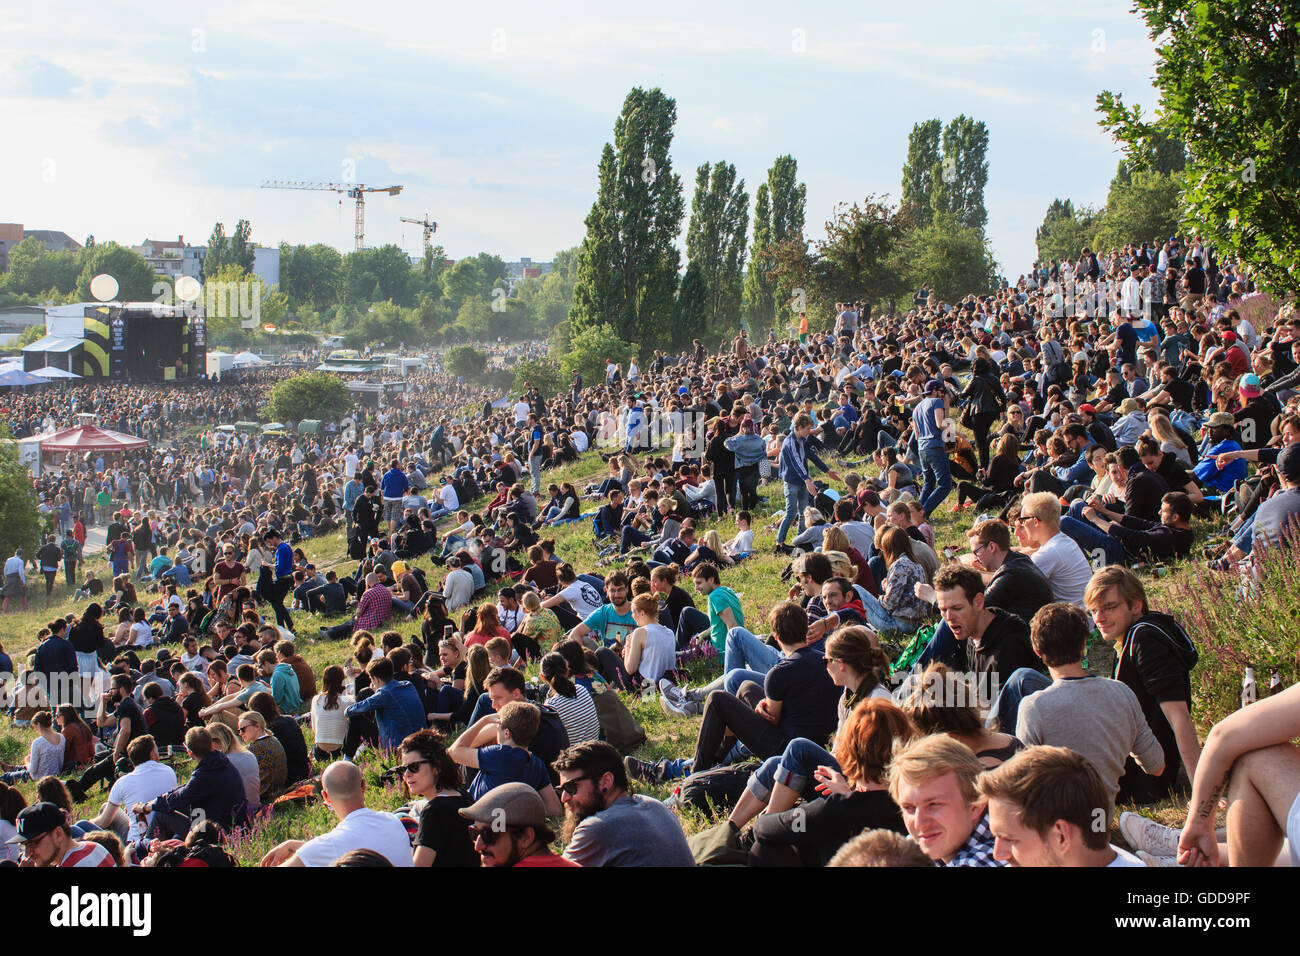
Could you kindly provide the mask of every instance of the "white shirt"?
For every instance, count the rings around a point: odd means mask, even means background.
[[[25,584],[26,582],[24,558],[14,555],[6,560],[4,567],[4,575],[7,577],[16,573]]]
[[[588,435],[584,431],[576,430],[569,434],[576,450],[580,453],[587,452],[589,445]]]
[[[1083,609],[1083,599],[1084,591],[1092,575],[1092,568],[1079,545],[1063,533],[1059,532],[1032,554],[1031,558],[1050,583],[1055,601],[1067,601]]]
[[[516,426],[525,422],[530,411],[530,407],[528,403],[522,399],[514,405],[512,409],[514,415]]]
[[[459,508],[459,499],[453,484],[448,483],[440,487],[438,494],[444,508],[448,510],[454,510]]]
[[[559,596],[567,600],[574,612],[583,620],[599,609],[603,604],[598,591],[594,586],[578,578],[559,592]]]
[[[413,867],[411,843],[404,825],[392,814],[363,807],[349,813],[331,832],[310,840],[297,851],[298,860],[308,867],[328,867],[337,859],[353,850],[368,849],[380,853],[395,867]]]
[[[344,457],[344,476],[350,479],[357,473],[359,466],[359,457],[354,453],[350,453]]]
[[[458,568],[449,572],[444,582],[443,591],[446,601],[448,610],[455,610],[468,604],[473,597],[474,581],[472,574],[463,568]]]
[[[655,682],[667,671],[676,665],[676,638],[672,631],[660,624],[653,623],[645,626],[646,639],[638,666],[638,672],[644,677]]]
[[[153,643],[153,637],[152,632],[147,621],[139,621],[132,624],[130,631],[130,642],[132,646],[147,647]]]
[[[145,825],[130,811],[135,802],[148,803],[177,787],[177,776],[172,768],[157,761],[151,760],[137,766],[129,773],[118,778],[111,788],[108,801],[121,808],[130,821],[128,836],[130,843],[139,840],[144,834]]]

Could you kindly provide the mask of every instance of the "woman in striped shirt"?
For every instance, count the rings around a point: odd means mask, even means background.
[[[540,667],[541,678],[549,685],[551,692],[544,703],[558,713],[568,734],[570,746],[599,738],[600,726],[595,704],[587,689],[575,684],[569,675],[567,663],[562,655],[556,652],[551,652],[543,656]]]

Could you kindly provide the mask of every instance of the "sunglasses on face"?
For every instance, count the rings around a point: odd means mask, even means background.
[[[431,764],[430,761],[421,759],[407,763],[402,765],[400,769],[403,775],[414,775],[422,765]]]
[[[472,824],[467,827],[469,836],[472,842],[476,844],[481,841],[486,845],[490,845],[494,844],[499,840],[501,836],[508,832],[508,828],[497,830],[491,825],[482,826]]]
[[[583,776],[585,777],[579,777],[561,784],[559,788],[561,792],[570,796],[575,796],[580,788],[580,784],[585,781],[591,780],[594,778]]]

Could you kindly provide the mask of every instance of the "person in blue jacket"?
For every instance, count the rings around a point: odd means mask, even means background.
[[[374,713],[378,730],[380,749],[395,750],[408,735],[427,728],[427,718],[418,693],[410,681],[394,680],[393,664],[386,657],[370,662],[366,670],[371,680],[373,694],[351,705],[345,710],[345,716],[351,717],[368,713]]]

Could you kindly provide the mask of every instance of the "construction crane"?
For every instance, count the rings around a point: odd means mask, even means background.
[[[315,190],[336,192],[355,200],[356,207],[355,220],[355,247],[358,252],[364,248],[364,210],[366,193],[386,193],[394,196],[401,192],[404,187],[400,185],[385,187],[369,187],[362,184],[322,183],[287,181],[265,181],[260,188]]]
[[[401,222],[420,225],[423,227],[423,244],[426,249],[431,247],[431,238],[433,233],[437,228],[437,222],[431,221],[426,213],[424,219],[420,220],[403,217],[399,217]]]

